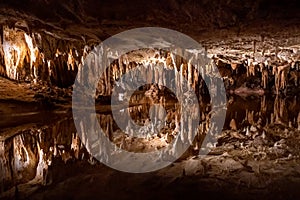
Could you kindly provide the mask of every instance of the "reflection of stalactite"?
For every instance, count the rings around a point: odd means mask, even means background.
[[[265,114],[267,110],[266,97],[267,96],[263,96],[261,100],[261,109],[260,110],[261,114]]]
[[[13,139],[14,153],[14,176],[18,182],[21,179],[29,180],[35,176],[34,166],[35,167],[37,163],[37,161],[36,156],[34,152],[30,143],[28,145],[28,141],[25,140],[29,138],[26,138],[22,135],[18,135]]]
[[[297,118],[298,131],[299,129],[300,131],[300,113],[299,111]]]
[[[262,75],[262,79],[261,80],[262,84],[260,85],[262,85],[264,89],[266,89],[268,84],[268,76],[269,76],[267,68],[264,66],[261,68]]]
[[[6,187],[3,189],[8,189],[16,184],[32,181],[30,182],[44,185],[48,183],[47,181],[52,181],[47,168],[52,164],[52,157],[59,157],[63,158],[67,154],[71,155],[70,150],[74,151],[76,158],[82,158],[80,152],[76,153],[80,146],[79,140],[78,136],[70,137],[69,131],[75,132],[75,127],[71,123],[73,119],[66,119],[52,126],[48,127],[44,130],[40,129],[36,130],[36,129],[22,131],[11,138],[7,138],[2,142],[0,142],[0,184],[1,182],[0,190],[2,190],[1,186]],[[2,176],[3,171],[5,174]],[[67,145],[72,145],[68,147]]]
[[[278,94],[275,99],[274,106],[274,123],[278,123],[283,124],[281,123],[285,124],[286,122],[285,120],[287,119],[287,115],[285,105],[285,100],[281,98],[278,97]]]
[[[38,156],[39,158],[38,163],[36,169],[36,175],[34,179],[36,181],[42,184],[43,185],[47,184],[46,183],[47,174],[48,170],[48,165],[45,154],[43,149],[41,149],[40,145],[37,141]]]
[[[280,113],[279,115],[280,111],[279,99],[277,95],[274,102],[274,122],[278,122],[280,117]]]
[[[254,122],[254,111],[250,111],[246,110],[246,114],[247,120],[249,123],[249,124],[253,124],[252,125],[256,122]]]
[[[5,156],[4,142],[2,140],[0,143],[0,193],[3,193],[5,189],[4,187],[5,179],[8,178],[4,176],[8,176],[10,173],[9,174],[7,163],[4,161],[6,161]]]

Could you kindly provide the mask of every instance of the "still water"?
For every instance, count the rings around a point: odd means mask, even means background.
[[[77,162],[82,162],[90,164],[94,164],[96,161],[82,144],[75,127],[71,112],[66,110],[53,112],[38,105],[26,104],[20,104],[17,102],[8,102],[2,101],[0,104],[0,111],[1,115],[0,126],[0,192],[6,192],[14,186],[30,182],[43,185],[52,184],[60,176],[53,174],[56,168],[63,168],[70,169],[73,164]],[[123,148],[129,151],[144,152],[150,151],[162,148],[169,144],[176,136],[176,128],[178,124],[178,113],[181,112],[177,102],[165,103],[164,99],[157,100],[166,110],[162,112],[165,121],[157,131],[154,126],[146,130],[144,139],[129,138],[121,131],[115,122],[112,115],[111,109],[116,109],[123,113],[129,112],[134,122],[140,125],[148,124],[149,120],[159,124],[158,116],[154,116],[151,108],[152,102],[137,94],[131,102],[129,109],[125,110],[122,108],[105,105],[101,106],[96,106],[98,120],[107,137],[119,147]],[[282,97],[278,96],[249,96],[245,97],[235,96],[229,96],[225,122],[223,130],[242,131],[248,129],[252,126],[261,127],[271,124],[280,124],[291,128],[300,129],[300,113],[299,96]],[[200,129],[205,130],[205,123],[209,118],[209,106],[204,103],[200,105]],[[197,136],[191,145],[194,151],[189,151],[190,154],[196,153],[203,138],[203,136]],[[162,107],[155,107],[158,109]]]

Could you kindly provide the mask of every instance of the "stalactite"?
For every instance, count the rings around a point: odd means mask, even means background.
[[[182,116],[184,112],[181,112],[179,116],[176,118],[178,119],[180,124],[178,132],[179,136],[178,134],[178,139],[179,137],[181,142],[182,141],[183,143],[184,139],[184,116]],[[183,106],[184,105],[179,106],[181,107],[181,110],[185,109],[183,107]]]
[[[73,150],[75,158],[78,159],[79,159],[80,148],[81,146],[80,139],[78,135],[78,134],[73,133],[72,136],[71,150]]]
[[[67,62],[68,70],[70,70],[74,71],[75,69],[75,59],[74,58],[72,49],[70,49],[68,54],[68,58]]]
[[[21,53],[19,48],[22,46],[22,35],[14,30],[7,27],[4,27],[4,37],[3,41],[4,55],[7,76],[12,79],[17,79],[17,69],[19,65]]]
[[[193,82],[193,71],[191,61],[189,61],[187,65],[187,69],[188,79],[188,85],[191,86]]]
[[[118,74],[119,70],[117,64],[115,63],[111,65],[113,66],[111,67],[112,69],[112,76],[113,80],[117,80],[118,78]]]
[[[231,63],[232,74],[236,74],[237,73],[238,63]]]
[[[255,76],[255,65],[253,61],[252,63],[251,59],[250,61],[248,61],[247,70],[247,74],[248,78],[250,76]]]
[[[174,67],[175,80],[175,84],[176,92],[180,94],[181,90],[180,81],[180,73],[177,69],[177,67]]]
[[[160,71],[159,66],[155,65],[154,68],[154,79],[155,83],[159,83],[159,69]]]
[[[165,70],[165,65],[162,63],[161,62],[158,66],[158,79],[159,89],[162,89],[164,84],[165,86],[166,84],[165,75],[164,73],[166,69]]]
[[[147,78],[147,82],[152,82],[154,73],[153,72],[154,69],[152,68],[154,68],[152,63],[151,62],[148,66],[147,72],[148,76]]]
[[[253,41],[253,56],[256,52],[256,41]]]
[[[183,84],[181,84],[182,82],[183,83],[185,75],[185,66],[183,62],[180,66],[179,76],[180,78],[179,85],[180,83],[180,90],[182,92],[184,92]]]
[[[30,76],[34,79],[41,80],[41,74],[49,73],[49,78],[42,78],[49,81],[55,85],[64,86],[68,86],[73,82],[71,76],[67,73],[72,73],[73,79],[76,66],[78,69],[78,77],[82,80],[85,75],[82,70],[84,59],[91,49],[88,45],[83,45],[78,48],[71,43],[61,39],[55,38],[49,34],[26,33],[22,30],[5,27],[3,27],[1,40],[3,40],[3,49],[6,68],[6,75],[12,79],[20,79],[23,75],[24,67],[25,63],[22,62],[28,53],[29,55]],[[149,64],[153,65],[163,63],[165,70],[174,69],[175,77],[180,77],[180,81],[174,80],[175,84],[182,90],[181,82],[185,77],[189,84],[197,91],[201,91],[204,86],[203,82],[198,81],[197,72],[190,62],[186,63],[180,55],[183,51],[177,48],[174,53],[156,50],[146,51],[141,51],[144,58],[137,59],[137,63],[147,67],[147,77],[143,70],[139,72],[150,81],[152,75],[154,80],[159,82],[159,84],[165,84],[166,80],[160,68],[154,67],[154,72],[148,69]],[[267,65],[269,68],[271,61],[270,53],[268,50],[261,56],[255,41],[253,41],[253,56],[246,55],[242,58],[247,60],[247,76],[257,76],[256,70],[260,69],[261,75],[261,85],[264,89],[268,89],[268,84],[271,84],[271,80]],[[131,68],[135,57],[129,53],[119,57],[118,64],[109,66],[108,73],[103,74],[104,81],[99,84],[103,95],[110,95],[112,87],[111,83]],[[292,69],[280,70],[280,67],[274,67],[275,79],[275,88],[277,93],[287,88],[287,84],[292,81],[296,87],[298,84],[298,74],[297,69]],[[211,54],[216,61],[219,67],[226,67],[230,64],[233,73],[230,75],[239,75],[240,62],[234,58],[220,55],[215,52]],[[284,52],[277,44],[275,53],[278,61],[277,66],[281,65],[286,61]],[[215,73],[211,65],[206,65],[198,69],[205,74],[211,75]],[[191,51],[197,59],[199,56],[199,52]],[[293,50],[293,60],[298,52]],[[15,42],[18,37],[21,42]],[[44,57],[42,62],[42,52]],[[47,73],[43,69],[47,68]],[[209,79],[214,80],[211,76]],[[287,80],[288,76],[291,79]]]
[[[141,75],[143,80],[147,80],[147,65],[140,65],[141,71]]]
[[[230,125],[231,130],[235,130],[236,131],[237,130],[237,126],[234,118],[232,119],[231,119],[230,123],[229,127]]]
[[[194,69],[194,78],[193,85],[192,86],[195,91],[197,96],[198,96],[198,90],[199,92],[198,88],[199,74],[197,69]]]
[[[275,78],[275,83],[276,93],[278,94],[280,89],[285,89],[287,82],[286,83],[287,79],[288,72],[290,68],[290,64],[285,64],[287,65],[283,65],[276,67],[276,68],[274,72]]]
[[[175,56],[171,55],[172,54],[168,52],[167,55],[166,61],[165,61],[166,63],[166,67],[170,67],[170,68],[174,67],[174,57]]]

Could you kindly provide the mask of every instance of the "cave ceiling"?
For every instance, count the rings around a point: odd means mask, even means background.
[[[181,0],[172,0],[162,1],[156,0],[144,2],[136,0],[130,1],[118,0],[108,1],[86,0],[74,0],[70,1],[66,0],[61,1],[57,0],[20,0],[18,1],[2,1],[0,9],[0,24],[19,27],[27,31],[41,32],[69,40],[78,40],[90,43],[96,43],[102,41],[108,37],[122,31],[137,27],[156,26],[173,29],[184,33],[197,40],[209,48],[219,43],[237,44],[243,40],[269,40],[274,43],[289,45],[297,43],[300,18],[297,1],[285,1],[257,0],[253,1],[231,0],[224,1],[192,0],[183,1]]]

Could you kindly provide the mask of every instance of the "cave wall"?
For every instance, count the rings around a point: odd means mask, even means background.
[[[31,33],[20,28],[14,27],[2,26],[2,39],[0,55],[0,75],[1,75],[13,80],[36,82],[40,81],[62,87],[66,87],[72,85],[76,76],[78,68],[83,59],[83,51],[84,47],[82,43],[78,42],[63,40],[47,34],[45,33]]]

